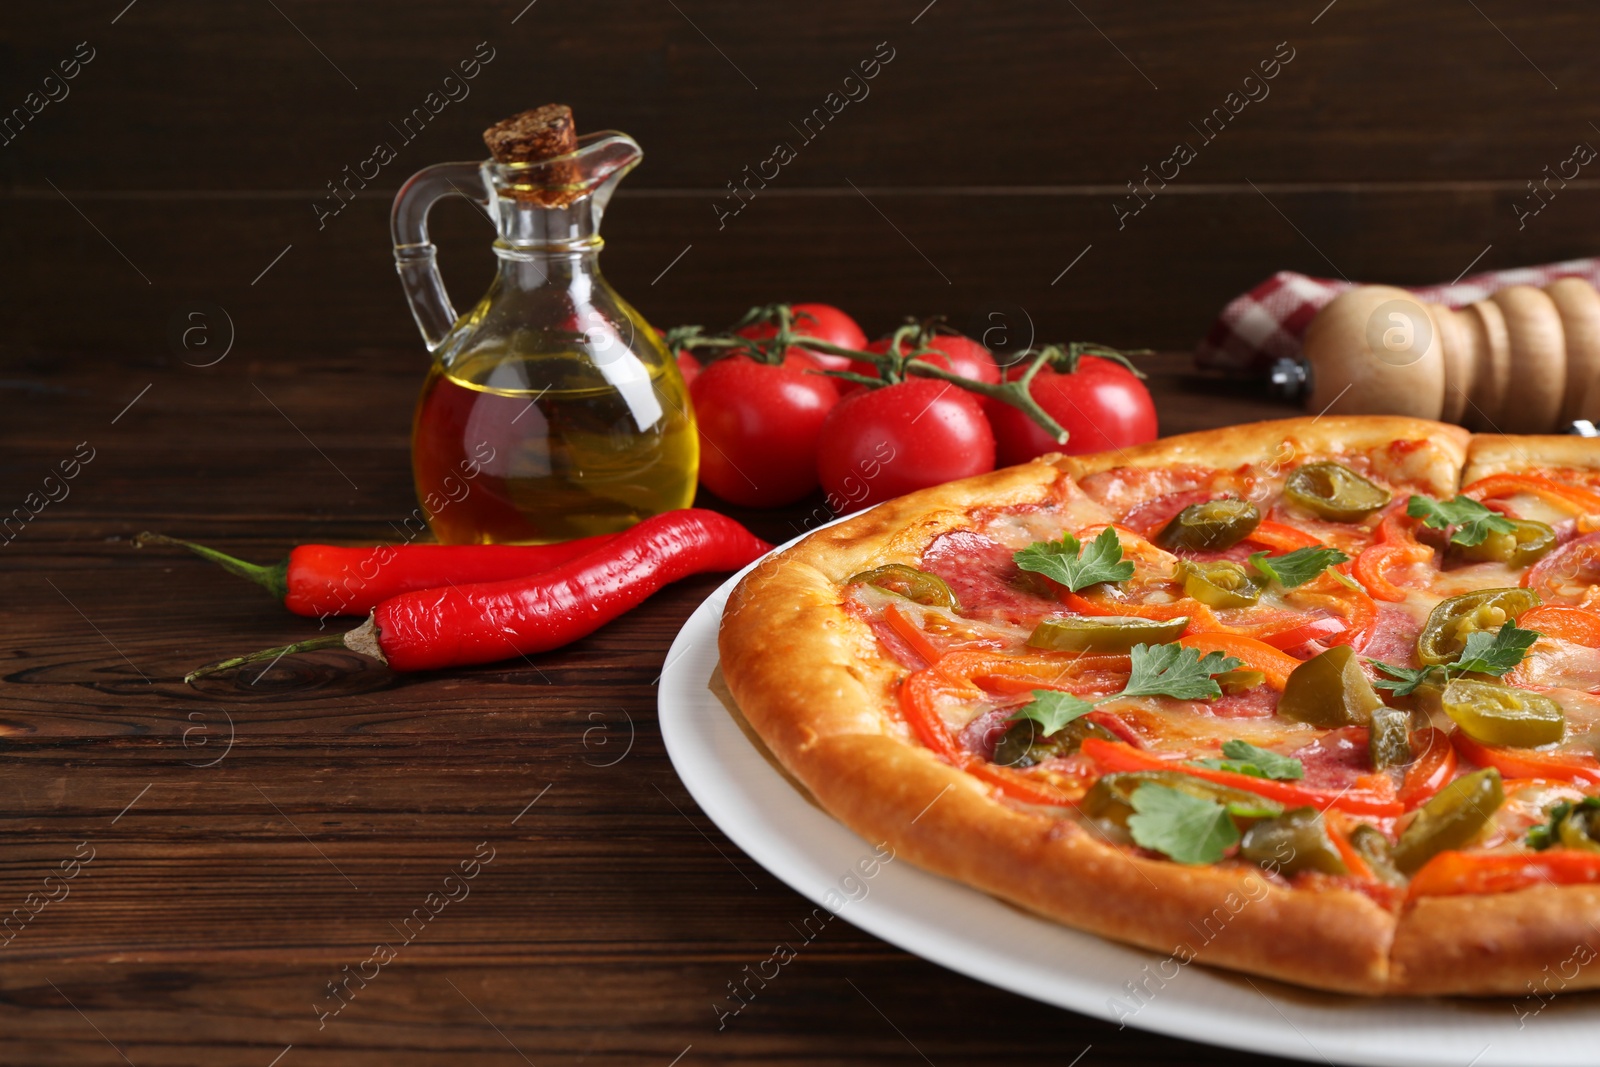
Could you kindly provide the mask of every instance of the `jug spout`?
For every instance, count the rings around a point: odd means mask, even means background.
[[[577,151],[537,162],[500,163],[492,160],[482,163],[480,172],[484,188],[488,190],[491,215],[499,230],[500,244],[518,249],[539,248],[558,250],[597,243],[604,211],[619,182],[642,160],[642,149],[629,135],[616,131],[603,131],[579,137]]]

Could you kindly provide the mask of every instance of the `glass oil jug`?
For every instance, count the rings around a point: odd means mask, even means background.
[[[692,503],[698,466],[698,438],[681,373],[656,331],[603,279],[598,264],[601,216],[618,183],[642,158],[638,143],[613,131],[582,136],[575,152],[534,163],[445,163],[420,170],[400,191],[393,206],[392,227],[397,267],[407,299],[434,361],[418,401],[412,433],[415,488],[436,539],[442,543],[541,543],[619,531],[646,517]],[[454,194],[483,205],[497,228],[498,276],[478,304],[459,319],[443,287],[426,224],[434,202]]]

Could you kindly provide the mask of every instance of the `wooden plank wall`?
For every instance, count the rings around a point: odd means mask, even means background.
[[[421,349],[392,271],[386,216],[395,189],[426,163],[483,156],[478,130],[506,113],[554,99],[571,103],[583,128],[623,128],[647,149],[606,220],[608,276],[656,323],[724,323],[751,304],[779,298],[833,300],[879,330],[906,314],[946,313],[970,330],[1007,326],[991,340],[1091,338],[1124,345],[1189,348],[1228,298],[1279,268],[1403,283],[1449,280],[1467,269],[1570,258],[1594,251],[1600,203],[1591,173],[1531,190],[1585,142],[1600,145],[1593,52],[1600,16],[1578,3],[1313,1],[1285,5],[938,0],[745,4],[716,0],[477,0],[359,3],[352,0],[101,0],[11,7],[0,18],[0,107],[13,115],[48,92],[61,98],[12,120],[0,149],[0,358],[10,367],[86,348],[162,360],[174,316],[199,300],[228,310],[241,348],[288,361],[359,349]],[[489,228],[464,204],[438,212],[445,269],[459,306],[471,303],[490,277]],[[382,141],[398,154],[339,214],[319,220],[316,204]],[[728,189],[786,141],[796,155],[736,216],[718,219]],[[1160,171],[1181,142],[1194,154],[1137,214],[1126,184]],[[412,141],[390,126],[448,91],[454,94]],[[795,128],[833,94],[842,108],[808,141]],[[444,82],[475,54],[486,58],[469,82]]]

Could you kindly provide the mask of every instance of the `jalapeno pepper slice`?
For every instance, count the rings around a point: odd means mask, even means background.
[[[1409,738],[1411,718],[1410,713],[1401,709],[1381,706],[1371,711],[1369,743],[1369,764],[1373,770],[1381,770],[1411,762],[1411,747]]]
[[[1315,808],[1307,806],[1291,810],[1279,816],[1257,822],[1244,833],[1239,852],[1241,856],[1267,869],[1286,875],[1312,870],[1333,875],[1345,875],[1348,869],[1338,849],[1329,835],[1323,817]]]
[[[1181,561],[1178,571],[1186,595],[1212,608],[1231,608],[1251,606],[1259,601],[1260,591],[1242,565],[1227,561],[1205,562]]]
[[[1369,824],[1362,823],[1355,826],[1349,833],[1349,842],[1354,852],[1364,861],[1375,876],[1390,883],[1398,883],[1404,880],[1395,869],[1391,857],[1391,846],[1382,832]]]
[[[853,575],[846,584],[866,584],[906,598],[920,604],[958,610],[956,598],[945,582],[936,575],[902,564],[890,564]]]
[[[1187,616],[1158,620],[1127,616],[1069,616],[1042,620],[1026,643],[1031,647],[1056,651],[1129,652],[1137,644],[1169,644],[1181,636],[1190,622]]]
[[[1448,684],[1439,697],[1444,711],[1469,737],[1482,743],[1500,746],[1531,748],[1560,741],[1565,733],[1564,711],[1557,702],[1543,694],[1465,678],[1458,678]]]
[[[1252,502],[1234,498],[1223,498],[1185,507],[1153,539],[1158,545],[1169,550],[1224,550],[1244,539],[1260,525],[1261,515]]]
[[[1512,520],[1515,528],[1509,533],[1490,532],[1481,543],[1468,546],[1452,543],[1448,545],[1448,553],[1454,557],[1474,561],[1488,561],[1505,563],[1515,567],[1523,567],[1538,561],[1556,546],[1557,538],[1554,529],[1545,523],[1530,520]]]
[[[1119,740],[1116,734],[1096,723],[1080,718],[1067,723],[1062,729],[1048,736],[1042,734],[1038,722],[1024,717],[1011,724],[996,746],[993,757],[994,763],[1019,769],[1029,767],[1048,759],[1066,756],[1077,751],[1084,739],[1094,737],[1109,741]]]
[[[1388,504],[1393,494],[1343,465],[1329,460],[1302,465],[1289,475],[1284,486],[1284,496],[1297,505],[1323,519],[1342,522],[1357,522]]]
[[[1335,646],[1303,663],[1289,675],[1278,706],[1278,713],[1285,718],[1328,729],[1354,725],[1369,725],[1375,710],[1384,706],[1362,669],[1352,649],[1347,645]]]
[[[1485,826],[1505,799],[1500,772],[1493,768],[1485,768],[1451,782],[1421,808],[1400,836],[1391,853],[1394,866],[1403,873],[1412,874],[1436,854],[1461,847],[1469,841]]]
[[[1423,665],[1453,664],[1465,648],[1467,637],[1474,632],[1496,632],[1509,619],[1514,619],[1541,602],[1538,594],[1523,588],[1500,588],[1483,590],[1454,596],[1440,602],[1430,614],[1418,639],[1418,656]]]
[[[1213,679],[1221,689],[1224,694],[1231,695],[1253,690],[1266,682],[1266,674],[1259,670],[1241,667],[1214,675]]]

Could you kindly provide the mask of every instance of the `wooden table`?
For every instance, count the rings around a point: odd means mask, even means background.
[[[655,722],[656,683],[670,639],[721,576],[682,582],[621,621],[560,652],[484,668],[402,678],[347,653],[288,657],[269,672],[183,685],[181,674],[204,661],[312,636],[317,623],[289,615],[263,593],[194,558],[131,544],[139,530],[158,529],[266,562],[299,541],[390,541],[413,508],[408,459],[410,407],[423,370],[416,352],[359,351],[319,356],[237,350],[212,368],[69,351],[6,370],[4,508],[63,485],[44,478],[72,455],[93,456],[0,551],[8,663],[0,690],[0,737],[5,761],[0,944],[0,1063],[278,1066],[423,1064],[976,1063],[1265,1063],[1270,1061],[1124,1030],[989,988],[833,922],[737,1016],[718,1021],[728,984],[789,939],[812,906],[744,856],[695,807],[670,766]],[[1166,432],[1295,413],[1260,393],[1189,374],[1184,355],[1149,359]],[[782,541],[814,522],[815,501],[779,512],[738,514],[764,536]]]

